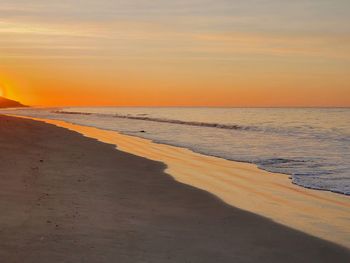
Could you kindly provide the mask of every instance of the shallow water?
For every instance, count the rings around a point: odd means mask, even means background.
[[[188,148],[194,151],[231,160],[254,163],[261,168],[269,171],[283,173],[291,175],[293,182],[301,186],[337,192],[350,195],[350,109],[339,108],[329,109],[288,109],[272,108],[268,109],[244,108],[140,108],[96,107],[88,108],[76,107],[74,108],[46,109],[24,109],[7,111],[5,112],[26,116],[63,120],[78,124],[112,130],[153,140],[162,143]]]

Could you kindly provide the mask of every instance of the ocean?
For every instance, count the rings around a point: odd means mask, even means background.
[[[350,195],[350,108],[225,108],[155,107],[151,108],[143,107],[71,107],[69,108],[28,108],[13,110],[4,110],[0,112],[25,116],[62,120],[72,123],[117,131],[122,133],[152,140],[156,142],[187,148],[199,153],[235,161],[252,163],[265,170],[290,175],[292,182],[304,187],[335,192]]]

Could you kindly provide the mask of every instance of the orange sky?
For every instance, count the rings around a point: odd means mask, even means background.
[[[350,18],[345,10],[349,10],[350,4],[346,1],[283,1],[267,0],[263,6],[257,0],[247,1],[205,0],[153,1],[125,1],[90,0],[85,3],[65,0],[53,3],[41,0],[26,1],[22,0],[5,0],[0,7],[0,94],[6,92],[6,96],[30,105],[52,106],[71,105],[169,106],[350,106]]]

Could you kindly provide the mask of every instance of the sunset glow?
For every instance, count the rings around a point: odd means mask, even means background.
[[[0,83],[6,81],[11,87],[7,96],[27,104],[47,106],[62,105],[184,106],[350,106],[350,18],[348,14],[350,2],[341,0],[329,1],[279,1],[275,0],[261,1],[194,0],[166,1],[114,1],[102,0],[49,2],[41,0],[0,0]]]

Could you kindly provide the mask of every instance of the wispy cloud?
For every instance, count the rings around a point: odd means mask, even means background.
[[[83,2],[63,0],[51,3],[41,0],[34,0],[29,3],[23,0],[0,0],[0,52],[2,56],[31,57],[36,53],[38,57],[98,57],[105,58],[136,57],[159,59],[157,57],[184,59],[193,58],[204,59],[233,59],[237,56],[251,55],[281,56],[320,57],[342,59],[349,59],[349,37],[342,32],[350,30],[349,25],[343,22],[350,20],[344,14],[343,9],[338,8],[338,15],[327,14],[326,10],[334,7],[326,1],[280,1],[270,0],[262,1],[256,0],[246,1],[210,0],[148,1],[144,0],[128,1],[87,0]],[[349,5],[346,1],[337,0],[338,4],[345,7]],[[315,6],[319,6],[316,11],[312,11]],[[334,29],[330,30],[331,25]]]
[[[0,21],[0,34],[5,33],[21,34],[34,35],[61,36],[84,37],[100,37],[99,34],[88,29],[77,28],[77,26],[65,27],[53,25],[50,25],[30,23],[12,22]]]

